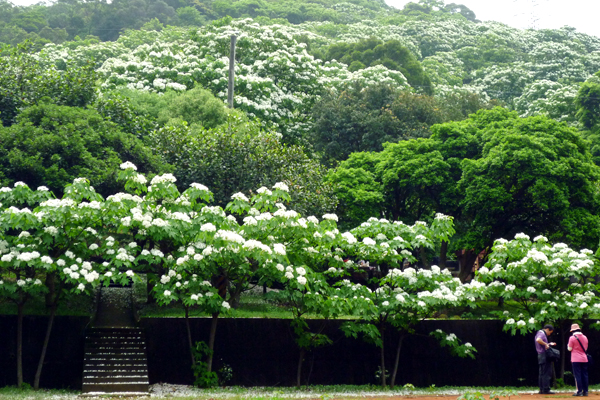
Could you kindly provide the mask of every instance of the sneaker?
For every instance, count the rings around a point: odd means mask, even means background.
[[[556,393],[551,391],[547,391],[542,394],[556,394]]]
[[[582,395],[586,397],[588,396],[588,392],[583,392],[583,394]]]
[[[580,392],[578,392],[572,395],[573,396],[578,397],[585,396]]]

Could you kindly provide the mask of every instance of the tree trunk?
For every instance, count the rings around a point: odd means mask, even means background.
[[[55,318],[61,292],[62,292],[62,284],[59,284],[58,289],[56,286],[56,273],[51,273],[46,276],[46,285],[49,290],[49,292],[46,297],[46,306],[50,308],[50,314],[41,354],[34,380],[34,389],[38,390],[40,381],[48,345],[53,326],[53,322]]]
[[[429,260],[428,260],[425,247],[420,247],[419,250],[421,261],[423,268],[428,269],[430,268]]]
[[[212,318],[209,340],[209,344],[208,344],[210,352],[207,359],[207,372],[211,373],[212,369],[212,365],[214,349],[214,345],[216,334],[217,325],[219,313],[213,313]]]
[[[56,296],[55,294],[56,290],[55,283],[56,283],[55,278],[55,273],[51,273],[46,275],[45,284],[48,289],[48,293],[46,293],[45,298],[46,307],[51,309],[54,305],[55,300]]]
[[[148,294],[152,293],[152,291],[155,285],[154,281],[151,279],[147,279],[146,284],[146,293]],[[146,295],[146,304],[152,304],[156,303],[156,299],[155,296],[150,295]]]
[[[238,283],[229,288],[229,303],[231,307],[235,309],[239,307],[240,297],[244,287],[243,283]]]
[[[398,343],[396,355],[392,375],[390,379],[390,387],[393,389],[395,385],[395,381],[397,374],[399,363],[399,359],[400,357],[403,340],[405,336],[404,334],[400,334],[399,342]]]
[[[298,361],[297,370],[296,384],[298,388],[301,386],[301,377],[303,361],[305,354],[305,350],[304,348],[300,348],[300,352]]]
[[[195,366],[196,361],[194,355],[194,349],[192,339],[190,324],[189,319],[189,307],[184,307],[185,311],[185,317],[187,332],[188,342],[190,350],[192,365]]]
[[[382,323],[380,326],[381,343],[380,356],[380,363],[381,383],[383,388],[386,388],[385,359],[384,352],[385,354],[384,337],[384,328]]]
[[[39,389],[39,385],[44,362],[47,349],[52,329],[57,307],[57,303],[51,304],[51,306],[49,319],[43,345],[34,380],[34,389]]]
[[[24,311],[24,302],[19,302],[17,305],[18,312],[17,329],[17,384],[18,388],[22,388],[23,382],[22,350],[23,317]]]
[[[472,272],[473,267],[475,262],[477,258],[477,253],[472,249],[467,250],[460,250],[456,252],[456,256],[460,263],[459,279],[464,283]]]
[[[439,266],[442,270],[446,268],[447,260],[448,242],[442,240],[440,248],[439,261]]]
[[[565,365],[567,353],[567,345],[568,337],[567,339],[568,331],[568,327],[563,321],[560,325],[561,333],[560,332],[561,338],[561,356],[559,376],[562,379],[564,379]]]

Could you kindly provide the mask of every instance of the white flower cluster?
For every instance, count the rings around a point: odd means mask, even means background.
[[[76,204],[74,200],[70,199],[50,199],[40,203],[41,208],[42,207],[50,207],[54,208],[67,207],[74,207]]]
[[[158,175],[153,178],[149,184],[154,185],[162,183],[176,183],[176,178],[171,174],[169,173],[161,175]]]
[[[272,251],[270,247],[257,240],[251,239],[244,242],[243,247],[249,251],[252,251],[256,249],[258,249],[269,254],[272,254]]]
[[[226,230],[218,230],[216,234],[215,233],[215,238],[219,238],[223,240],[243,245],[245,243],[245,239],[239,234],[235,232]]]
[[[132,163],[128,161],[126,161],[120,165],[120,168],[124,170],[129,169],[136,171],[137,171],[137,167]]]
[[[201,184],[197,183],[193,183],[189,186],[195,189],[203,191],[207,191],[208,193],[209,189],[207,187]]]
[[[239,192],[231,196],[232,201],[233,200],[237,200],[247,202],[249,202],[249,200],[243,193]]]
[[[337,222],[338,222],[338,218],[336,214],[325,214],[321,217],[325,220],[331,220]]]

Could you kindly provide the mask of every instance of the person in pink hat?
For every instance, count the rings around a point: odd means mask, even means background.
[[[568,345],[568,349],[571,353],[572,370],[576,381],[577,392],[572,396],[588,396],[588,359],[586,354],[588,347],[588,338],[582,333],[578,324],[572,324],[571,329],[572,336],[569,338]]]

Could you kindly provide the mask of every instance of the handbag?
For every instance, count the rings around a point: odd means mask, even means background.
[[[547,361],[552,362],[561,360],[560,359],[560,351],[551,347],[545,350]]]
[[[579,342],[580,346],[584,351],[587,357],[588,363],[588,367],[592,365],[593,365],[593,359],[591,355],[587,353],[587,349],[584,349],[579,339],[575,334],[574,336],[577,340]]]
[[[549,347],[545,350],[546,360],[548,362],[560,361],[560,351],[551,347]],[[546,334],[546,344],[547,342],[548,344],[549,340]],[[541,332],[545,333],[543,330],[539,332]]]

